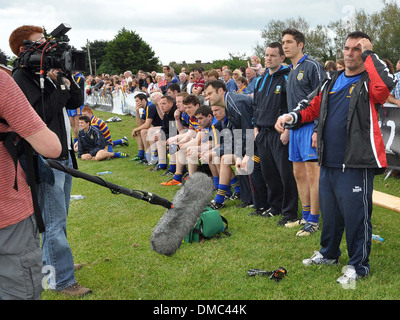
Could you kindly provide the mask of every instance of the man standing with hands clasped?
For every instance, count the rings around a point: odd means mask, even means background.
[[[319,194],[320,206],[324,221],[321,236],[321,249],[310,258],[303,260],[303,265],[324,264],[329,265],[338,264],[341,253],[340,244],[345,227],[349,260],[344,275],[336,280],[342,284],[347,284],[369,274],[369,256],[371,248],[372,227],[371,222],[373,182],[375,171],[386,167],[386,153],[377,118],[376,106],[385,102],[396,82],[384,63],[372,50],[373,46],[369,37],[365,33],[357,31],[349,34],[346,40],[343,53],[346,67],[343,71],[330,73],[308,100],[302,101],[296,110],[278,118],[275,127],[279,132],[283,132],[285,124],[308,122],[319,117],[317,132],[317,146],[320,169]]]
[[[282,214],[286,221],[297,219],[298,201],[298,195],[296,183],[293,173],[293,168],[292,163],[289,159],[288,145],[281,141],[281,134],[274,129],[276,118],[283,114],[288,112],[286,92],[286,81],[291,68],[281,65],[285,57],[281,44],[277,42],[268,45],[265,51],[265,65],[267,70],[257,83],[254,92],[253,106],[254,110],[254,125],[255,141],[259,154],[262,174],[269,188],[270,196],[269,202],[270,208],[260,216],[265,217],[271,217],[277,215]]]

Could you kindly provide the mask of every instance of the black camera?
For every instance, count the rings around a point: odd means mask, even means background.
[[[68,74],[79,71],[79,72],[83,72],[87,70],[86,55],[85,51],[72,50],[70,45],[68,44],[69,40],[68,36],[66,34],[71,28],[68,24],[62,23],[55,29],[49,35],[43,42],[24,40],[24,50],[20,56],[16,63],[35,72],[42,71],[47,71],[51,69],[61,68],[64,73]]]

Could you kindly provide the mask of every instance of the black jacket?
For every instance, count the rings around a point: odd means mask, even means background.
[[[281,66],[280,69],[271,75],[267,72],[261,77],[257,79],[255,86],[253,103],[254,115],[254,126],[260,128],[260,127],[273,128],[278,117],[283,114],[288,112],[286,92],[286,87],[287,77],[290,71],[290,67]]]
[[[252,98],[245,94],[233,93],[227,92],[225,96],[226,110],[226,116],[228,120],[227,126],[233,133],[233,142],[234,152],[236,156],[241,157],[250,152],[254,152],[254,131],[252,102]]]
[[[63,160],[68,159],[68,154],[70,153],[76,168],[76,162],[73,150],[68,151],[68,139],[72,140],[72,138],[67,136],[64,114],[63,108],[72,109],[78,109],[83,103],[83,96],[80,87],[70,78],[71,86],[69,90],[62,90],[59,85],[54,83],[45,77],[43,97],[39,83],[40,83],[39,76],[28,70],[18,67],[13,70],[12,76],[27,98],[31,105],[47,125],[49,129],[53,131],[58,137],[62,146],[62,151],[58,160]]]
[[[366,69],[362,74],[353,90],[350,100],[347,122],[347,138],[343,168],[385,168],[387,165],[385,149],[378,121],[376,107],[385,103],[391,91],[394,87],[396,83],[395,77],[391,74],[384,63],[374,52],[367,50],[362,55]],[[318,143],[317,147],[319,164],[321,164],[323,159],[324,145],[323,135],[325,122],[328,109],[329,94],[337,78],[342,71],[330,73],[308,100],[302,101],[296,109],[289,114],[294,116],[296,122],[308,122],[318,117],[318,125],[317,129],[318,137]]]
[[[82,155],[88,153],[93,157],[97,154],[97,152],[104,149],[110,143],[107,143],[102,133],[96,127],[90,126],[88,131],[86,132],[83,130],[79,130],[78,143],[78,158],[81,158]]]

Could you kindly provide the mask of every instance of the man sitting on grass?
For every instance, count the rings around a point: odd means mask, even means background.
[[[106,123],[101,119],[95,116],[94,116],[92,108],[88,106],[84,106],[82,109],[82,114],[83,116],[87,116],[90,118],[91,122],[91,126],[95,127],[100,130],[100,131],[103,135],[106,141],[110,143],[111,147],[118,145],[129,146],[129,142],[127,137],[125,136],[118,140],[113,141],[111,135],[111,133]],[[74,151],[77,152],[78,150],[78,142],[77,140],[74,144]],[[111,153],[112,152],[112,148],[111,149]],[[78,120],[79,122],[79,117]]]
[[[123,158],[130,157],[125,153],[108,151],[113,148],[110,143],[106,141],[102,133],[95,127],[91,125],[91,119],[87,116],[79,116],[79,127],[80,129],[78,139],[78,158],[81,158],[83,160],[95,160],[99,161],[112,158]]]

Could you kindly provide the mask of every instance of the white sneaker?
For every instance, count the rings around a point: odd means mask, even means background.
[[[314,233],[319,230],[319,225],[318,223],[306,222],[305,226],[299,231],[297,232],[296,236],[300,236],[300,237],[304,236],[308,236],[313,233]]]
[[[346,270],[343,275],[337,279],[337,282],[341,284],[349,284],[353,283],[358,280],[359,276],[358,276],[354,267],[355,266],[348,265],[344,267],[343,270],[345,269]]]
[[[306,224],[306,220],[302,218],[300,219],[299,219],[295,221],[291,222],[287,222],[284,226],[288,228],[296,227],[299,226],[304,225]]]
[[[311,258],[305,259],[302,261],[303,265],[307,266],[312,265],[335,265],[339,264],[338,259],[325,259],[319,251],[314,251],[314,255]]]

